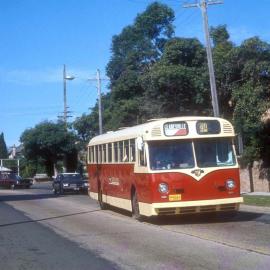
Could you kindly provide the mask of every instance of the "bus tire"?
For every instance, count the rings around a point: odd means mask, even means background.
[[[99,205],[101,210],[106,210],[108,208],[106,203],[103,202],[102,195],[102,191],[100,187],[98,194],[98,199]]]
[[[137,195],[136,190],[135,190],[132,196],[132,218],[139,221],[142,221],[142,217],[140,213],[138,199]]]

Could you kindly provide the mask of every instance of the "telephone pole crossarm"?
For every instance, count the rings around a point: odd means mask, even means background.
[[[208,0],[207,5],[221,4],[223,4],[223,1],[214,1]]]

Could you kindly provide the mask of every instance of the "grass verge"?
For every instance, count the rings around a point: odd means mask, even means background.
[[[253,195],[243,195],[244,200],[244,204],[249,205],[261,206],[270,207],[270,196]]]

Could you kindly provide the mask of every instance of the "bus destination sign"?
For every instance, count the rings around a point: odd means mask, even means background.
[[[167,136],[184,136],[188,134],[188,126],[186,122],[182,121],[180,122],[175,122],[165,123],[164,126],[164,134]]]

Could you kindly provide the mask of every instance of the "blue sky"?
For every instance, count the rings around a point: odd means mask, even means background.
[[[112,36],[121,32],[122,28],[132,23],[136,15],[144,10],[152,1],[142,0],[0,0],[0,98],[1,102],[0,111],[0,132],[4,132],[7,145],[19,144],[19,138],[24,129],[33,127],[38,123],[45,120],[56,120],[63,110],[63,81],[62,76],[63,64],[66,64],[67,73],[76,77],[73,81],[67,81],[67,98],[69,109],[74,117],[79,116],[83,113],[88,113],[90,108],[94,105],[97,97],[97,91],[94,80],[89,82],[88,78],[94,78],[98,67],[105,78],[105,68],[110,58],[110,51]],[[270,0],[253,1],[249,0],[224,0],[224,4],[210,6],[208,12],[210,26],[226,24],[231,35],[231,40],[238,45],[245,39],[256,35],[265,41],[270,42],[270,22],[269,18]],[[176,36],[189,37],[196,37],[203,41],[202,22],[200,10],[196,8],[183,9],[183,3],[195,1],[169,0],[159,1],[165,3],[175,11],[176,19],[174,23]],[[108,91],[104,82],[102,91]]]

